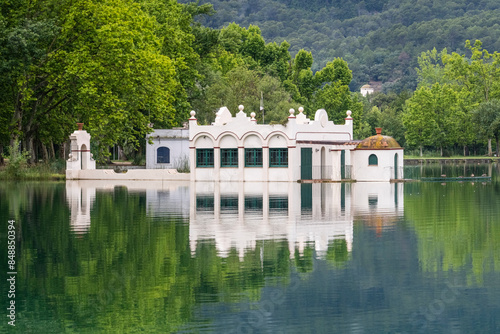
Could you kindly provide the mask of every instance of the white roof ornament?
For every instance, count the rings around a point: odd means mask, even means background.
[[[304,109],[303,107],[299,107],[299,114],[297,116],[297,124],[307,124],[309,123],[309,119],[307,119],[307,116],[303,113]]]
[[[227,107],[222,107],[217,111],[215,121],[211,124],[216,125],[224,125],[232,121],[232,117],[231,113]]]
[[[315,122],[318,122],[323,127],[325,127],[328,122],[328,117],[327,113],[325,109],[320,109],[316,111],[315,116]]]
[[[239,119],[247,119],[246,113],[244,111],[244,107],[243,105],[239,105],[238,107],[239,111],[236,115],[236,118]]]

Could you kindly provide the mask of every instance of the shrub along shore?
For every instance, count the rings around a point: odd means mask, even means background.
[[[9,165],[8,160],[4,166],[0,166],[0,180],[27,180],[25,181],[34,180],[38,180],[42,181],[47,180],[52,180],[56,181],[61,180],[65,180],[65,169],[64,161],[55,161],[47,163],[42,163],[31,165],[21,166],[23,167]]]

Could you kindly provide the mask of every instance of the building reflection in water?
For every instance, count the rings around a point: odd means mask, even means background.
[[[113,192],[115,187],[126,187],[129,193],[140,192],[146,195],[146,216],[157,219],[174,215],[189,219],[189,235],[191,251],[195,253],[198,242],[214,242],[220,256],[225,257],[233,250],[237,251],[240,257],[244,256],[246,250],[255,249],[257,241],[268,240],[287,240],[292,257],[297,250],[301,255],[307,246],[314,248],[318,257],[324,257],[330,244],[339,238],[345,240],[349,252],[353,248],[353,222],[361,219],[373,227],[379,234],[404,215],[403,184],[379,183],[311,183],[307,184],[262,182],[199,182],[117,181],[67,181],[66,186],[67,200],[71,210],[71,226],[75,234],[87,233],[91,225],[91,209],[97,192],[106,191]]]
[[[73,233],[80,235],[87,233],[91,224],[91,219],[90,212],[95,199],[96,187],[82,186],[79,181],[66,181],[66,197],[70,210],[70,228]]]
[[[209,183],[201,182],[192,185],[196,188],[190,192],[192,205],[190,212],[190,233],[191,251],[195,252],[197,243],[206,240],[215,240],[218,253],[222,256],[227,256],[232,249],[236,249],[241,258],[247,249],[254,249],[258,240],[279,239],[287,240],[292,257],[296,249],[302,254],[306,245],[313,245],[318,257],[324,257],[331,242],[337,239],[344,239],[350,252],[353,244],[353,221],[358,218],[366,219],[378,229],[391,224],[404,214],[402,184],[378,183],[311,183],[307,184],[289,183]]]

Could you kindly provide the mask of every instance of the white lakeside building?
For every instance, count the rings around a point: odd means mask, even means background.
[[[258,124],[253,112],[249,118],[244,111],[244,107],[240,106],[235,118],[226,107],[220,108],[212,125],[197,125],[196,112],[192,111],[188,129],[156,130],[147,137],[154,143],[146,148],[147,169],[134,169],[118,173],[111,169],[97,169],[90,153],[90,135],[82,128],[83,124],[79,123],[79,129],[71,135],[71,154],[67,162],[66,179],[132,180],[197,181],[221,181],[292,182],[307,180],[338,181],[347,180],[380,182],[403,178],[403,149],[393,138],[381,135],[381,129],[377,128],[377,134],[361,141],[353,139],[353,121],[350,111],[346,111],[345,124],[335,124],[328,119],[327,112],[323,109],[317,110],[313,121],[307,118],[301,107],[297,116],[292,108],[286,125]],[[190,174],[178,172],[179,167],[189,163]]]
[[[210,125],[198,125],[195,111],[191,112],[189,123],[190,171],[192,181],[279,181],[318,180],[339,181],[347,179],[359,181],[386,181],[403,178],[403,150],[393,138],[381,135],[381,129],[377,129],[377,134],[362,141],[353,140],[353,121],[350,110],[346,112],[345,124],[339,125],[328,120],[328,115],[324,109],[317,110],[313,121],[307,118],[301,106],[298,116],[291,108],[287,125],[258,124],[253,112],[249,118],[244,111],[244,107],[239,105],[239,111],[234,118],[225,106],[217,112],[215,121]]]

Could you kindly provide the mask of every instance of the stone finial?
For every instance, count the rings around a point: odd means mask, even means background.
[[[193,120],[197,118],[195,117],[196,113],[193,109],[190,113],[191,117],[190,119],[194,119]]]
[[[299,107],[298,111],[299,109],[299,113],[303,113],[304,109],[302,106],[300,107]]]
[[[84,123],[77,123],[78,129],[78,131],[82,131],[83,129],[83,127]]]
[[[238,108],[240,112],[243,112],[244,108],[244,106],[243,105],[239,105]]]
[[[252,121],[256,121],[255,117],[256,115],[256,113],[255,112],[251,112],[250,117],[251,115],[251,119]]]
[[[351,110],[347,110],[346,112],[347,118],[351,118],[351,114],[352,114]]]
[[[295,118],[295,116],[294,115],[295,111],[292,107],[291,109],[289,109],[290,116],[288,117],[291,118]]]

